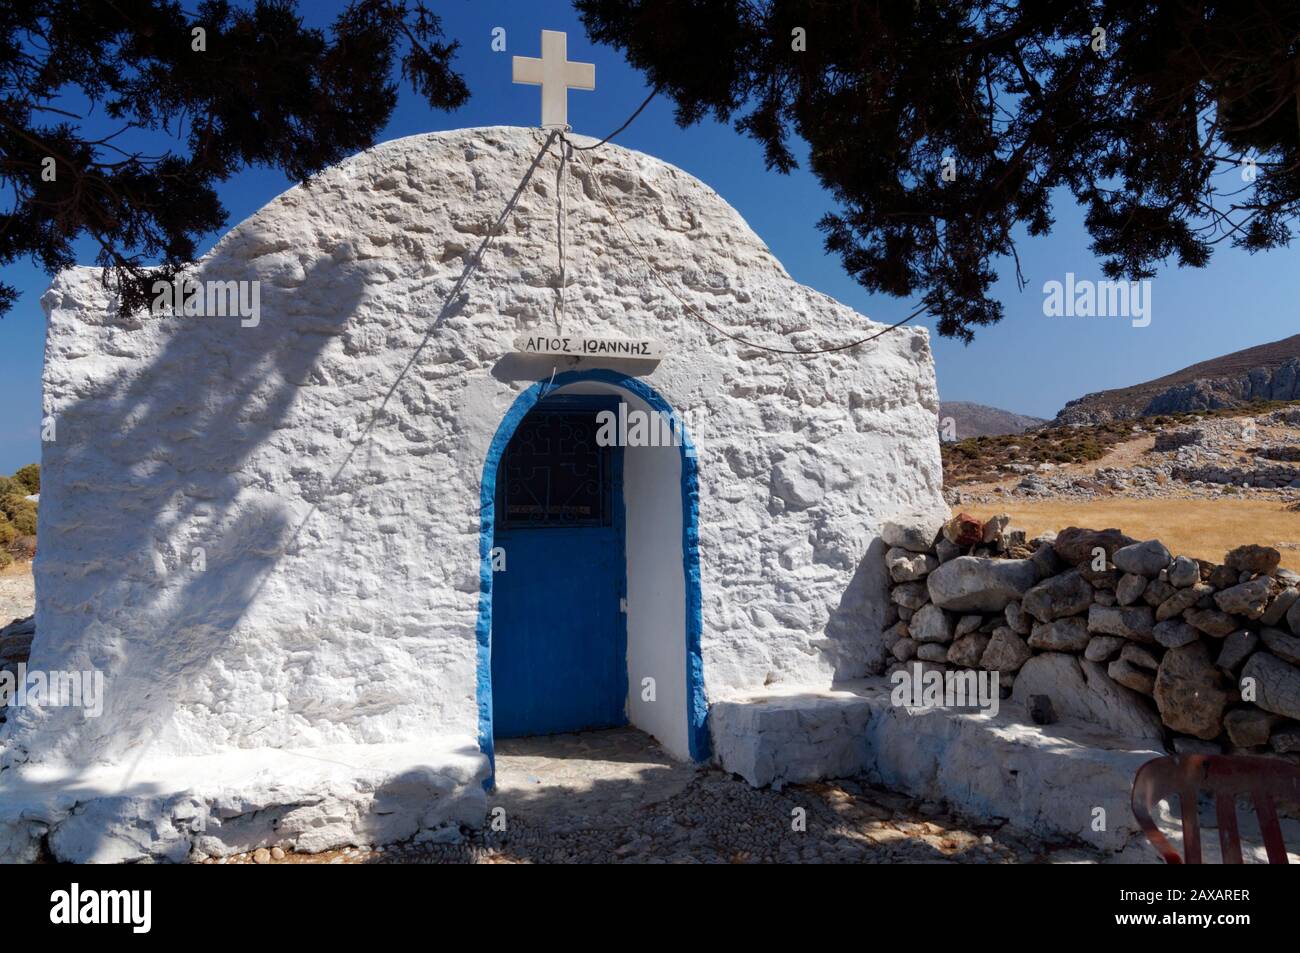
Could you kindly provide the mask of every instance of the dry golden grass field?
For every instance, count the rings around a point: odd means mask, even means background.
[[[1279,500],[1179,499],[1165,500],[1114,498],[1086,502],[1075,500],[1045,501],[1023,501],[1012,498],[993,504],[973,504],[957,508],[984,519],[1003,511],[1011,515],[1013,526],[1024,528],[1030,537],[1046,531],[1058,532],[1070,525],[1097,529],[1115,527],[1137,539],[1159,538],[1174,554],[1220,562],[1227,550],[1249,543],[1272,546],[1282,554],[1281,566],[1300,573],[1300,512],[1290,511]]]

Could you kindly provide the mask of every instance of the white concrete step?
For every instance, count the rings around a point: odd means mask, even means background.
[[[951,809],[978,818],[999,819],[1041,837],[1067,837],[1115,853],[1143,839],[1128,802],[1133,777],[1140,765],[1166,753],[1149,740],[1117,738],[1077,724],[1033,725],[1020,707],[1004,699],[996,712],[908,709],[891,704],[891,683],[882,678],[837,684],[832,690],[767,692],[715,702],[710,709],[716,756],[723,767],[757,786],[804,782],[826,777],[858,775],[912,796],[946,803]]]

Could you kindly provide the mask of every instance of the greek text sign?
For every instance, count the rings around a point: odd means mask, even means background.
[[[664,358],[667,352],[661,342],[648,339],[591,338],[582,336],[534,334],[518,338],[514,345],[516,351],[524,354],[557,355],[580,357],[609,357],[656,360]]]

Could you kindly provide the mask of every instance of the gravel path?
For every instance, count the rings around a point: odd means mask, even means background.
[[[26,618],[34,613],[35,594],[30,562],[23,561],[14,563],[0,572],[0,629],[7,625],[14,619]]]
[[[460,835],[454,843],[397,844],[374,850],[358,848],[313,855],[288,855],[279,860],[242,855],[208,863],[574,863],[597,862],[660,863],[1014,863],[1097,860],[1089,851],[1028,840],[998,825],[956,818],[940,808],[852,780],[790,786],[781,791],[757,790],[717,769],[674,763],[647,736],[631,728],[574,735],[502,742],[498,756],[498,788],[489,798],[489,822],[505,830],[486,829]]]

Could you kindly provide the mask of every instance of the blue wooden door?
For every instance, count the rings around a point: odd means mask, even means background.
[[[493,573],[491,660],[494,735],[501,737],[537,735],[627,724],[626,625],[621,605],[626,583],[621,448],[598,446],[596,414],[603,409],[617,410],[616,398],[556,396],[542,401],[521,421],[498,467],[494,545],[504,550],[505,570]]]

